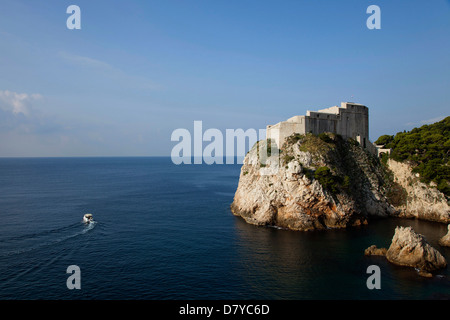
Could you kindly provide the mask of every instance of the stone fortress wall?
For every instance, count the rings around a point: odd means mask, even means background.
[[[316,111],[307,111],[306,116],[294,116],[285,121],[280,122],[274,125],[267,126],[266,133],[266,138],[274,139],[280,149],[285,139],[294,133],[304,134],[308,133],[319,134],[325,132],[329,132],[341,135],[345,139],[351,138],[359,142],[361,146],[365,148],[376,155],[377,151],[376,147],[369,141],[369,132],[368,109],[366,106],[351,102],[342,102],[340,107],[336,106]]]

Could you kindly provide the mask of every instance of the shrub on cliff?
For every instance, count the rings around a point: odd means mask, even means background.
[[[379,137],[375,142],[376,145],[386,145],[394,140],[394,136],[388,135],[383,135]]]
[[[338,183],[337,179],[333,175],[331,171],[327,166],[322,166],[324,167],[320,167],[315,171],[314,176],[324,188],[334,193],[338,192]]]
[[[423,126],[419,128],[415,128],[408,132],[399,132],[391,139],[386,135],[381,136],[375,143],[387,142],[384,147],[392,149],[391,158],[397,161],[409,161],[414,167],[413,172],[419,173],[422,181],[426,183],[435,182],[437,186],[438,190],[450,197],[450,187],[449,183],[450,179],[450,116],[443,120],[433,124]]]
[[[326,133],[320,133],[318,136],[321,140],[327,143],[332,143],[333,141],[330,136]]]

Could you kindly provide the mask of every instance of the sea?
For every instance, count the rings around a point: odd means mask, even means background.
[[[230,208],[238,184],[241,165],[173,164],[170,157],[95,157],[91,158],[0,158],[0,300],[334,300],[419,300],[450,299],[450,272],[448,267],[427,278],[421,277],[415,269],[391,265],[384,257],[364,256],[364,250],[372,244],[382,247],[389,247],[396,226],[410,226],[424,237],[450,261],[450,248],[439,246],[438,241],[447,231],[447,226],[439,223],[397,218],[370,220],[369,224],[348,229],[301,232],[251,225],[231,213]],[[379,288],[369,288],[368,284],[373,264],[379,268]],[[70,288],[73,266],[78,267],[78,288]],[[92,213],[95,223],[84,224],[81,219],[85,213]]]

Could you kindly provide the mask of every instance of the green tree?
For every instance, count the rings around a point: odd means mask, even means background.
[[[333,192],[334,193],[338,191],[338,184],[330,169],[326,166],[322,167],[320,167],[316,170],[314,175],[315,179],[319,181],[319,182],[324,188]]]
[[[394,136],[390,135],[381,135],[375,142],[375,144],[380,145],[386,145],[394,140]]]

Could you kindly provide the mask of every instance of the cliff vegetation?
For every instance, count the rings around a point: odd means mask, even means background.
[[[450,116],[441,121],[428,125],[424,125],[407,132],[400,132],[395,135],[383,135],[379,137],[375,143],[392,149],[390,156],[386,155],[384,161],[389,157],[398,162],[407,162],[412,168],[412,172],[416,173],[420,176],[420,180],[425,183],[435,185],[437,189],[448,197],[450,196]]]

